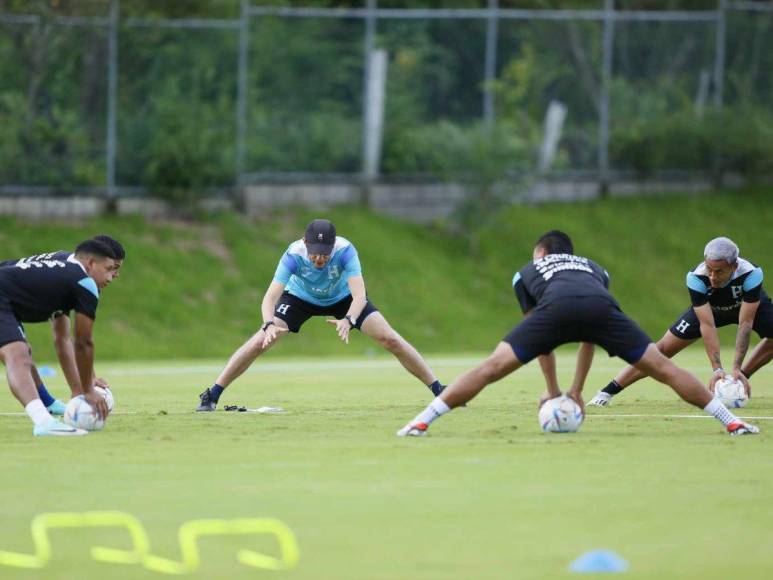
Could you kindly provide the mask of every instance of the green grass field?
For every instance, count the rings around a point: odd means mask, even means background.
[[[479,253],[471,255],[466,240],[442,227],[411,224],[356,207],[342,207],[321,211],[297,210],[250,221],[234,214],[215,215],[198,222],[148,222],[140,218],[106,217],[81,223],[33,222],[0,217],[0,258],[8,259],[56,249],[72,248],[86,236],[108,232],[124,242],[128,255],[119,280],[103,293],[95,328],[96,356],[109,360],[225,358],[257,328],[261,299],[288,244],[300,237],[308,221],[323,214],[337,224],[339,234],[351,240],[358,249],[370,298],[402,334],[423,352],[442,353],[488,350],[492,336],[503,336],[520,315],[511,284],[513,274],[531,259],[533,243],[543,232],[557,227],[571,233],[577,252],[599,262],[611,273],[611,290],[626,312],[656,339],[690,303],[684,275],[700,261],[706,241],[723,234],[738,242],[742,255],[758,263],[771,275],[770,250],[773,245],[773,197],[767,188],[739,192],[698,195],[681,195],[508,207],[475,231],[480,241]],[[327,337],[328,327],[308,327],[292,349],[282,349],[276,355],[335,356],[365,353],[370,345],[365,342],[345,348]],[[28,325],[27,331],[39,359],[54,358],[48,325]]]
[[[152,553],[179,560],[177,530],[184,521],[196,518],[272,517],[281,519],[295,532],[300,548],[300,565],[290,572],[251,570],[235,561],[238,548],[252,547],[276,554],[274,541],[266,537],[211,538],[201,541],[203,565],[192,578],[469,579],[570,577],[569,562],[590,549],[612,548],[630,562],[629,578],[767,578],[773,568],[773,486],[773,367],[754,376],[755,396],[742,415],[757,418],[763,435],[736,439],[726,436],[718,423],[678,400],[670,390],[648,380],[633,387],[606,410],[592,409],[580,433],[569,435],[543,435],[537,426],[535,405],[543,383],[536,363],[488,389],[470,405],[436,422],[428,439],[398,439],[394,432],[429,402],[428,392],[389,358],[315,359],[274,358],[269,355],[232,387],[220,402],[285,407],[286,414],[192,413],[199,391],[210,383],[224,361],[99,364],[100,373],[112,381],[118,404],[104,431],[81,438],[33,438],[27,417],[6,414],[22,411],[6,388],[0,395],[3,470],[0,474],[0,549],[31,553],[30,520],[38,513],[52,511],[124,510],[140,518],[150,536]],[[43,571],[0,568],[2,579],[110,578],[114,580],[164,577],[136,566],[102,564],[89,560],[90,545],[128,547],[126,532],[106,529],[56,531],[52,534],[53,560]],[[481,358],[481,354],[429,358],[441,378],[452,378]],[[620,368],[619,361],[599,353],[586,390],[586,400]],[[676,360],[704,377],[708,368],[701,348],[694,346]],[[573,364],[570,351],[559,354],[559,376],[568,384]],[[60,374],[48,383],[58,395],[65,391]]]

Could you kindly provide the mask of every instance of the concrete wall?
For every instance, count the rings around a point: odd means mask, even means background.
[[[299,205],[322,209],[342,204],[359,204],[367,197],[368,204],[374,211],[421,223],[447,219],[467,193],[465,187],[459,184],[437,183],[375,183],[365,192],[359,183],[306,183],[248,184],[242,188],[240,203],[224,198],[203,199],[198,204],[198,210],[208,212],[240,208],[249,216],[258,217],[278,208]],[[107,210],[107,203],[103,198],[82,196],[64,197],[0,197],[0,215],[9,215],[32,219],[78,219],[99,216]],[[513,190],[516,201],[525,203],[570,202],[598,198],[600,190],[600,182],[590,179],[537,180],[529,185],[500,184],[504,191]],[[687,179],[676,181],[645,181],[630,179],[619,179],[609,184],[608,192],[611,197],[662,194],[672,192],[704,192],[713,189],[713,184],[705,179]],[[117,199],[115,210],[118,215],[143,215],[151,219],[162,219],[180,215],[181,209],[172,207],[162,200],[144,197],[126,197]],[[725,178],[725,186],[738,188],[744,184],[740,177]]]

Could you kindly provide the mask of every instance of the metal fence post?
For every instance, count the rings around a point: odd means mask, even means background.
[[[375,44],[377,0],[367,0],[366,9],[364,43],[364,72],[362,94],[362,142],[361,183],[361,196],[360,201],[362,205],[368,206],[370,202],[370,191],[372,184],[369,178],[367,165],[368,155],[369,125],[368,121],[369,105],[367,101],[368,97],[368,88],[371,74],[370,65],[371,57]]]
[[[109,204],[114,204],[116,196],[115,170],[116,158],[116,122],[117,81],[118,65],[117,57],[118,53],[118,25],[120,9],[120,0],[110,0],[110,6],[108,40],[108,80],[107,113],[106,174],[107,198]]]
[[[609,182],[609,149],[610,89],[612,73],[612,66],[614,31],[614,0],[605,0],[604,11],[603,40],[602,81],[599,109],[599,148],[598,153],[599,163],[600,197],[608,196]]]
[[[495,110],[493,84],[496,78],[498,27],[498,0],[488,0],[489,15],[487,19],[485,63],[485,71],[483,101],[483,107],[484,121],[488,127],[492,127],[495,119]]]
[[[247,119],[246,109],[247,99],[248,52],[249,44],[249,0],[241,0],[241,12],[239,32],[238,67],[237,105],[236,120],[237,129],[235,155],[236,153],[235,168],[236,172],[235,181],[237,186],[241,184],[245,168],[246,131]]]
[[[726,40],[726,0],[718,0],[716,15],[715,50],[714,85],[714,104],[717,109],[721,108],[723,104],[725,56]],[[719,144],[715,142],[714,147],[713,173],[712,180],[714,189],[718,189],[722,187],[723,180],[722,159],[722,155]]]
[[[723,103],[724,76],[726,45],[726,0],[718,0],[716,27],[716,46],[715,57],[714,80],[714,103],[717,108],[721,107]]]

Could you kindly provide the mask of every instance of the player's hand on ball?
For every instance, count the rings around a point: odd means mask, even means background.
[[[568,390],[566,395],[575,401],[579,405],[582,412],[583,417],[585,417],[585,410],[584,401],[582,397],[581,392],[577,392],[573,390]]]
[[[84,394],[84,397],[91,407],[95,409],[99,418],[104,420],[109,415],[109,410],[105,398],[92,389],[92,390]]]
[[[336,331],[339,336],[341,340],[348,344],[349,337],[349,333],[352,327],[348,319],[345,318],[341,319],[327,319],[327,322],[336,325]]]
[[[715,392],[716,383],[720,380],[724,379],[726,377],[725,372],[719,369],[713,373],[708,383],[708,389],[713,395]]]
[[[551,394],[550,392],[546,391],[544,393],[540,395],[539,400],[538,409],[542,407],[545,403],[547,401],[554,398],[561,396],[562,393],[560,392],[557,394]]]
[[[95,381],[95,386],[101,387],[102,388],[107,389],[111,388],[108,382],[103,378],[96,378]]]
[[[743,384],[747,397],[751,399],[751,387],[749,382],[746,376],[738,369],[734,369],[732,376],[735,380],[739,381]]]

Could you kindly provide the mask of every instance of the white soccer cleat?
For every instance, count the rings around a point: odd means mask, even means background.
[[[405,426],[397,432],[397,436],[402,437],[421,437],[427,435],[428,426],[426,423],[422,423],[410,423]]]
[[[602,391],[599,391],[590,402],[587,403],[588,406],[597,406],[602,407],[609,406],[609,405],[613,396],[609,394]]]
[[[69,426],[53,418],[52,420],[43,425],[35,425],[33,429],[33,436],[78,436],[87,435],[88,431]]]
[[[759,428],[753,425],[747,423],[741,420],[736,420],[727,425],[727,433],[732,436],[750,435],[757,434],[760,432]]]

